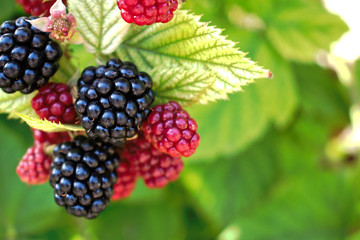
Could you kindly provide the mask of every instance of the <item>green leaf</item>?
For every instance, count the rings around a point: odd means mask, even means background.
[[[31,100],[35,95],[35,93],[25,95],[19,92],[11,94],[8,94],[0,90],[0,113],[8,113],[10,118],[18,118],[18,116],[13,112],[15,111],[19,113],[28,115],[30,114],[34,114],[34,111],[31,106]]]
[[[355,81],[354,83],[356,87],[357,94],[360,94],[360,60],[359,60],[357,61],[356,61],[353,67],[354,69],[354,81]]]
[[[6,119],[5,116],[1,116],[0,119],[0,160],[0,190],[2,194],[0,196],[0,239],[29,239],[31,234],[37,233],[49,228],[54,228],[58,220],[60,209],[55,203],[53,199],[53,191],[49,185],[45,184],[41,186],[29,186],[22,182],[20,180],[16,173],[16,167],[19,161],[25,153],[27,148],[33,144],[33,140],[32,133],[28,127],[24,124],[20,124],[19,121]]]
[[[85,45],[88,51],[93,53],[111,54],[119,45],[127,31],[130,25],[123,21],[120,14],[120,11],[117,6],[116,0],[100,0],[96,1],[92,0],[68,0],[69,11],[75,16],[78,25],[77,28],[86,42]]]
[[[251,52],[259,62],[271,67],[274,73],[274,78],[266,81],[259,81],[257,84],[249,85],[244,93],[231,95],[229,101],[220,101],[216,103],[205,106],[195,106],[189,109],[191,116],[198,121],[201,143],[196,153],[192,158],[192,161],[211,161],[220,155],[227,154],[232,154],[246,148],[262,135],[271,123],[274,123],[280,127],[286,126],[286,124],[298,106],[298,92],[296,82],[290,66],[282,57],[278,55],[271,46],[254,35],[249,41],[253,44]],[[216,138],[216,144],[213,143]]]
[[[236,0],[240,7],[244,8],[249,13],[256,14],[266,24],[264,32],[268,40],[284,58],[297,61],[306,62],[315,62],[315,58],[316,54],[320,49],[324,49],[328,51],[331,43],[339,39],[349,28],[340,17],[330,13],[324,8],[320,1],[316,0],[295,0],[291,1],[277,0],[266,1],[262,0],[246,1]]]
[[[42,120],[37,116],[32,116],[19,113],[15,112],[16,116],[17,115],[29,125],[30,127],[48,132],[52,132],[71,131],[84,131],[84,130],[81,126],[77,125],[68,125],[59,123],[59,124],[46,120]]]
[[[153,89],[156,93],[155,104],[162,104],[174,100],[178,102],[184,106],[190,105],[194,103],[202,103],[204,104],[213,99],[210,98],[211,94],[212,93],[208,93],[208,89],[214,84],[215,80],[212,76],[210,72],[203,73],[193,69],[185,67],[173,67],[165,68],[161,66],[153,69],[150,73],[153,79],[158,79],[154,83]]]
[[[139,205],[135,204],[112,203],[97,219],[90,221],[82,220],[87,226],[87,230],[98,239],[111,239],[115,236],[120,239],[135,240],[142,239],[146,239],[169,240],[167,239],[177,240],[184,239],[184,234],[182,231],[184,225],[182,215],[181,208],[177,208],[172,202],[172,199],[168,198],[161,202],[153,203],[152,202]]]
[[[261,239],[274,240],[282,239],[301,240],[305,239],[314,240],[336,240],[345,239],[348,234],[349,221],[355,208],[352,191],[347,183],[340,174],[339,176],[328,174],[318,174],[313,176],[305,176],[302,178],[289,180],[278,186],[272,193],[266,204],[260,204],[253,213],[244,215],[239,215],[238,220],[230,224],[227,229],[240,229],[242,238],[250,240],[257,240]]]
[[[246,54],[240,51],[235,47],[235,43],[227,39],[221,35],[221,30],[200,21],[200,17],[191,14],[186,11],[180,10],[176,12],[172,21],[166,24],[155,24],[145,27],[135,27],[131,28],[118,49],[115,54],[122,59],[131,61],[136,63],[142,71],[149,71],[155,67],[163,67],[163,72],[168,71],[172,72],[166,75],[164,79],[154,78],[154,82],[159,85],[164,81],[173,82],[179,82],[179,77],[175,77],[174,73],[190,69],[197,72],[197,76],[203,75],[208,77],[208,83],[214,82],[203,90],[207,92],[197,101],[206,102],[210,100],[223,99],[227,99],[227,94],[242,90],[242,87],[258,78],[268,78],[271,73],[267,70],[263,69],[250,60],[245,57]],[[196,81],[190,80],[191,84],[188,87],[198,95],[199,90]],[[186,93],[176,92],[180,96],[173,96],[184,100],[189,97]],[[170,93],[166,93],[167,97],[174,88],[169,88]],[[172,70],[175,66],[178,70]],[[162,94],[166,94],[163,90]]]

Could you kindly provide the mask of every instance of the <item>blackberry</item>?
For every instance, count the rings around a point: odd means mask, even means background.
[[[83,71],[81,77],[78,81],[78,98],[75,103],[75,108],[81,118],[82,125],[90,138],[99,139],[104,142],[108,142],[117,146],[123,144],[127,138],[133,138],[137,133],[138,129],[150,113],[150,107],[154,100],[154,93],[152,90],[152,79],[146,72],[139,72],[136,66],[129,62],[123,62],[118,59],[112,59],[108,61],[106,66],[88,67]]]
[[[50,38],[48,33],[44,33],[33,27],[26,20],[29,18],[21,17],[14,21],[4,21],[0,27],[0,88],[7,93],[12,93],[19,91],[24,94],[28,94],[46,84],[49,80],[57,71],[59,67],[58,61],[62,55],[62,51],[60,46]]]
[[[112,145],[93,141],[84,136],[76,136],[72,142],[67,142],[59,144],[54,148],[54,159],[51,165],[50,185],[54,188],[54,197],[57,204],[66,208],[67,212],[77,217],[94,218],[108,206],[109,201],[113,194],[113,187],[117,180],[116,168],[119,166],[120,161],[117,153]]]

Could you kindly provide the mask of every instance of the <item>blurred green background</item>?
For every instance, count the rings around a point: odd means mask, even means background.
[[[8,120],[4,114],[0,118],[0,239],[63,239],[80,240],[84,239],[169,240],[193,239],[248,240],[360,240],[360,166],[358,160],[359,139],[360,65],[334,56],[329,51],[331,43],[339,39],[349,29],[340,17],[329,13],[319,0],[187,0],[183,7],[197,14],[203,14],[202,20],[223,29],[228,38],[238,42],[239,49],[248,53],[249,57],[274,73],[274,78],[270,80],[261,80],[244,88],[245,92],[232,95],[229,101],[222,101],[204,106],[194,106],[188,110],[198,122],[202,141],[197,153],[191,158],[185,160],[185,168],[179,180],[160,190],[148,190],[140,180],[136,189],[129,199],[114,203],[95,220],[77,219],[68,215],[53,202],[52,191],[49,185],[29,187],[21,183],[15,171],[16,165],[33,141],[30,129],[16,120]],[[24,14],[13,0],[0,0],[0,20],[13,19]],[[360,49],[358,45],[350,46],[355,51]]]

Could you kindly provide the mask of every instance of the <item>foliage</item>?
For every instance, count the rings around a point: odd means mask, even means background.
[[[222,0],[186,1],[183,7],[190,10],[179,10],[171,23],[128,29],[115,13],[114,1],[68,0],[70,7],[78,17],[79,31],[90,37],[88,49],[101,60],[108,53],[136,62],[141,70],[150,72],[154,79],[154,86],[159,102],[175,99],[188,106],[189,113],[198,121],[202,141],[196,154],[185,162],[186,166],[180,180],[159,191],[150,190],[139,182],[133,197],[112,205],[98,219],[91,221],[75,219],[54,205],[48,185],[28,188],[17,180],[15,165],[32,141],[31,133],[25,124],[0,116],[0,173],[0,189],[3,194],[0,198],[0,238],[9,239],[142,239],[242,239],[249,240],[272,239],[296,239],[323,240],[358,239],[360,193],[358,189],[359,171],[358,163],[339,159],[335,163],[327,158],[326,147],[331,138],[349,124],[349,110],[351,103],[347,90],[338,80],[336,74],[317,65],[315,55],[321,49],[328,50],[331,43],[339,38],[347,29],[340,18],[327,12],[319,0]],[[0,93],[0,109],[7,113],[15,111],[24,118],[50,130],[63,130],[65,126],[53,125],[31,117],[33,112],[28,110],[30,96],[11,95],[13,100]],[[72,53],[83,67],[94,61],[92,54],[86,55],[81,47],[75,47]],[[61,75],[55,81],[71,81],[73,66],[64,65]],[[21,14],[19,10],[4,7],[0,11],[1,20]],[[253,81],[258,78],[267,77],[268,71],[260,68],[250,58],[272,71],[275,78]],[[113,34],[112,23],[120,25],[124,34]],[[99,36],[112,35],[108,42],[99,42]],[[94,1],[104,7],[95,14]],[[360,63],[353,67],[359,81]],[[240,42],[236,45],[227,39]],[[209,25],[203,21],[213,21]],[[204,14],[200,21],[199,14]]]

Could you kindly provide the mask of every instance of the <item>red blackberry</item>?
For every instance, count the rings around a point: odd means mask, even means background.
[[[25,183],[32,185],[38,184],[42,184],[49,180],[50,172],[50,166],[52,159],[44,153],[42,146],[35,146],[30,148],[29,148],[18,165],[16,171],[21,180]]]
[[[150,112],[149,108],[154,100],[154,94],[152,90],[152,79],[146,72],[139,72],[136,66],[129,62],[123,62],[118,59],[112,59],[108,61],[106,66],[88,67],[83,71],[81,77],[78,82],[78,98],[75,104],[75,108],[81,118],[82,125],[85,129],[88,136],[93,139],[97,138],[104,142],[108,142],[118,146],[124,143],[126,139],[134,137],[142,123],[147,117]]]
[[[114,186],[114,194],[112,198],[112,200],[119,200],[124,198],[129,197],[133,190],[134,190],[137,178],[137,173],[133,164],[126,162],[121,162],[120,166],[117,169],[117,174],[118,178],[117,182]]]
[[[170,21],[173,17],[173,13],[178,7],[178,0],[117,0],[117,4],[121,12],[122,17],[126,22],[130,23],[134,23],[141,26],[144,25],[150,25],[154,23],[166,23]]]
[[[50,145],[57,144],[71,140],[70,136],[68,132],[45,132],[37,129],[33,129],[33,134],[35,142],[35,146],[42,145]]]
[[[145,184],[150,188],[161,188],[168,184],[168,182],[174,181],[178,178],[180,173],[182,170],[184,165],[180,157],[172,157],[159,151],[155,148],[146,140],[141,133],[138,138],[130,141],[126,142],[124,146],[123,158],[127,160],[135,165],[136,170],[144,180]]]
[[[77,217],[94,218],[107,207],[113,194],[113,186],[117,181],[116,169],[119,165],[120,160],[115,150],[111,145],[92,141],[84,136],[76,136],[72,142],[67,142],[57,145],[54,150],[54,159],[51,165],[50,185],[54,188],[54,197],[57,204],[66,208],[67,212]]]
[[[33,27],[27,22],[25,17],[21,17],[14,21],[5,21],[0,28],[0,88],[7,93],[12,93],[19,91],[24,94],[28,94],[46,84],[49,80],[57,71],[59,67],[58,61],[62,55],[61,47],[57,43],[50,39],[48,34],[44,33]]]
[[[155,106],[153,111],[143,125],[143,129],[145,137],[155,147],[161,151],[175,157],[183,156],[188,157],[194,153],[200,142],[200,135],[196,132],[198,127],[196,121],[190,117],[186,111],[182,109],[181,105],[175,102],[171,101],[169,103]]]
[[[36,95],[31,102],[32,107],[41,119],[46,119],[50,121],[58,123],[71,124],[75,123],[77,117],[74,106],[73,102],[73,98],[70,92],[70,88],[66,84],[58,83],[48,83],[48,84],[39,89],[39,91]]]
[[[48,1],[40,0],[16,0],[16,2],[20,4],[24,9],[25,12],[33,16],[49,16],[50,14],[50,9],[52,6],[56,1],[57,0],[46,0]],[[66,1],[68,0],[62,0],[65,5],[66,3]]]

